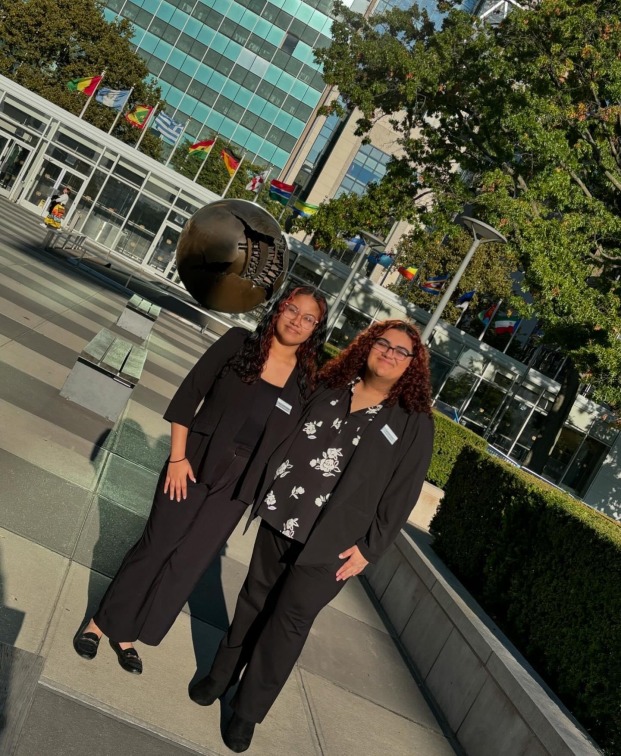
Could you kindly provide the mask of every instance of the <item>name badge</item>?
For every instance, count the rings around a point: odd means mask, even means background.
[[[390,444],[393,445],[398,439],[397,435],[393,431],[388,425],[384,425],[381,429],[382,434],[386,437]]]
[[[291,413],[292,407],[292,406],[281,398],[278,398],[276,405],[277,408],[289,415]]]

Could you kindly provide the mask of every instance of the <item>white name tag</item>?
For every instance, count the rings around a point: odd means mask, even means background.
[[[278,398],[276,405],[277,408],[289,415],[291,413],[292,407],[292,406],[281,398]]]
[[[393,431],[388,425],[384,425],[381,429],[382,434],[386,437],[390,444],[393,445],[398,439],[397,435]]]

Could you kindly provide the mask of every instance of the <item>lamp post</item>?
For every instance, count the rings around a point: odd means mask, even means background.
[[[460,223],[467,227],[472,233],[474,238],[471,246],[445,291],[442,297],[421,334],[421,339],[424,344],[428,343],[443,312],[478,247],[482,244],[491,242],[500,243],[507,243],[506,238],[499,232],[491,226],[476,219],[466,216],[460,216]]]
[[[339,311],[341,303],[347,290],[354,278],[360,271],[367,257],[366,251],[370,248],[378,247],[385,248],[385,243],[383,239],[365,231],[359,231],[359,236],[361,236],[365,243],[363,249],[358,252],[358,258],[353,265],[331,308],[328,324],[327,341],[330,338],[336,324],[338,317],[341,313]]]

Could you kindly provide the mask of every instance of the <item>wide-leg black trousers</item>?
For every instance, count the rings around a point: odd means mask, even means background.
[[[241,718],[257,723],[263,720],[286,682],[302,650],[316,616],[344,587],[345,581],[336,582],[336,573],[342,561],[336,555],[333,563],[317,566],[298,566],[294,562],[304,546],[290,540],[262,522],[255,544],[247,577],[239,595],[232,623],[217,652],[209,676],[222,689],[236,682],[242,669],[246,665],[239,687],[231,705]]]
[[[215,486],[208,489],[205,484],[188,482],[187,499],[178,502],[163,493],[166,469],[160,475],[151,512],[140,540],[128,552],[94,616],[94,621],[107,637],[118,642],[131,642],[139,640],[149,645],[159,645],[185,604],[199,579],[219,553],[243,515],[246,505],[233,498],[234,489],[248,461],[246,457],[236,456]]]

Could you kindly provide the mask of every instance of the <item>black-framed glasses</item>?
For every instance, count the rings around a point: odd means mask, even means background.
[[[319,322],[314,316],[307,314],[302,315],[298,307],[291,303],[286,303],[283,308],[283,313],[286,318],[292,321],[297,320],[299,316],[302,328],[306,330],[312,330]]]
[[[372,346],[375,350],[379,351],[381,354],[388,355],[392,352],[396,361],[402,362],[408,358],[415,356],[414,354],[399,346],[392,346],[388,340],[380,337],[375,340]]]

